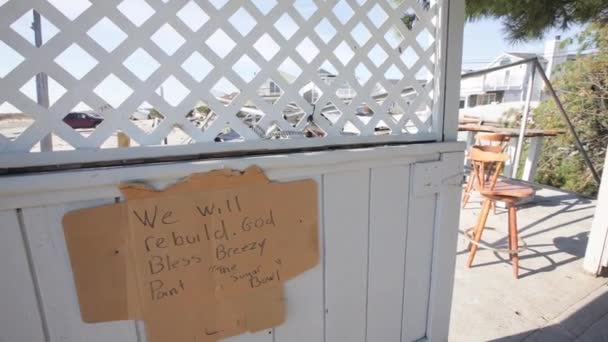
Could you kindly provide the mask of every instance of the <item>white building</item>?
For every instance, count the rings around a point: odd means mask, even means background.
[[[504,112],[511,108],[523,108],[532,66],[528,64],[522,64],[517,66],[488,73],[477,77],[468,78],[461,80],[460,107],[460,114],[479,118],[486,121],[498,121]],[[540,54],[515,52],[505,52],[499,55],[483,68],[486,69],[508,64],[531,58],[537,57],[549,78],[554,74],[555,69],[559,64],[575,58],[576,54],[568,54],[566,48],[562,46],[560,37],[558,36],[546,42],[544,53]],[[541,100],[543,86],[541,78],[536,75],[533,87],[532,100],[534,106]]]

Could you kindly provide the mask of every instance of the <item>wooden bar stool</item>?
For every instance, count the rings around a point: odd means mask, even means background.
[[[493,150],[493,152],[499,152],[501,153],[505,151],[508,146],[509,141],[511,137],[511,134],[495,133],[478,133],[475,137],[475,146],[482,146],[493,147],[487,150]]]
[[[508,155],[501,153],[503,147],[495,146],[476,145],[471,147],[469,154],[472,169],[466,186],[464,191],[462,208],[465,208],[470,198],[472,190],[491,190],[493,189],[504,166],[505,162],[509,159]]]
[[[482,190],[480,191],[484,199],[482,209],[477,223],[474,229],[472,238],[469,233],[470,229],[465,233],[470,242],[470,253],[468,259],[467,266],[471,267],[479,245],[498,252],[505,252],[509,254],[513,265],[513,272],[516,279],[519,276],[518,253],[525,248],[525,242],[518,237],[517,218],[517,209],[516,204],[520,201],[533,195],[535,190],[531,187],[504,182],[500,182],[495,185],[494,190]],[[483,232],[491,205],[496,201],[500,201],[506,204],[508,211],[508,250],[500,250],[480,243]],[[520,248],[520,241],[522,242],[523,248]]]

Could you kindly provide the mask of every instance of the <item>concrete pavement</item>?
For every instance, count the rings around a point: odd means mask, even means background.
[[[595,208],[595,201],[557,190],[543,189],[538,191],[535,202],[523,206],[518,212],[519,236],[525,239],[530,249],[520,254],[520,279],[514,279],[508,256],[483,249],[479,250],[472,268],[468,269],[465,264],[468,255],[467,242],[462,232],[475,224],[480,210],[479,198],[473,199],[461,214],[461,234],[459,238],[450,337],[451,342],[490,341],[608,341],[608,278],[594,277],[582,271],[582,261]],[[484,231],[483,240],[493,246],[506,246],[507,212],[499,208],[496,215],[490,214],[487,226],[497,229]]]

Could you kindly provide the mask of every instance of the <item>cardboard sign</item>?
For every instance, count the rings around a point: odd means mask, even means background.
[[[149,341],[213,341],[247,331],[257,331],[283,323],[285,312],[281,283],[318,264],[317,192],[314,180],[271,184],[259,169],[251,168],[242,173],[224,170],[195,175],[160,192],[138,184],[121,185],[121,190],[128,201],[124,203],[69,212],[64,218],[64,228],[73,268],[83,321],[96,322],[127,319],[144,319]]]

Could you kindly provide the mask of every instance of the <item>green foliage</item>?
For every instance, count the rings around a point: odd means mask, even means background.
[[[560,65],[557,77],[553,80],[553,84],[594,165],[598,170],[602,168],[608,142],[608,25],[593,24],[577,37],[583,48],[594,47],[598,50],[597,54],[580,56],[575,60]],[[578,150],[565,122],[552,99],[547,99],[534,111],[533,115],[536,126],[545,129],[557,129],[566,131],[566,134],[546,139],[539,166],[537,181],[554,186],[589,195],[596,195],[598,186]]]
[[[466,12],[469,20],[476,20],[482,18],[492,18],[501,19],[507,39],[516,42],[542,38],[546,31],[552,28],[566,29],[575,24],[584,24],[592,22],[601,23],[608,21],[608,1],[604,0],[466,0]]]
[[[516,109],[518,108],[510,108],[509,110],[505,111],[502,115],[500,120],[499,121],[500,126],[508,128],[519,128],[523,110],[522,108]]]
[[[206,114],[209,114],[210,110],[210,108],[209,107],[205,105],[202,105],[196,108],[200,113]]]
[[[543,38],[545,32],[553,28],[565,30],[573,25],[587,24],[592,22],[600,24],[608,24],[608,0],[466,0],[466,13],[468,20],[473,21],[485,18],[499,19],[503,22],[505,37],[512,42],[517,42]],[[415,14],[405,14],[402,21],[410,30],[417,19]],[[416,0],[422,8],[429,8],[431,0]],[[399,4],[402,0],[392,0]]]
[[[400,19],[409,30],[412,30],[413,26],[419,19],[416,14],[414,12],[410,13],[407,13]],[[430,0],[417,0],[418,4],[420,5],[422,9],[427,10],[430,8]],[[403,1],[397,0],[393,0],[394,3],[398,5]]]

